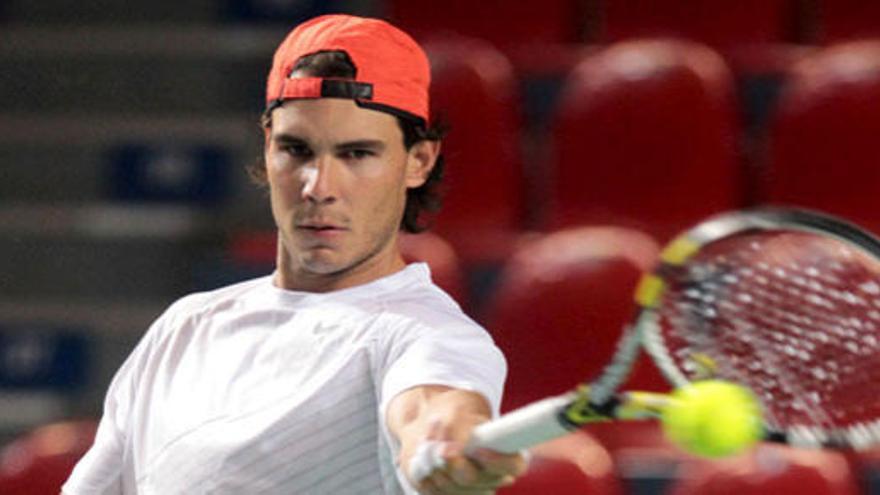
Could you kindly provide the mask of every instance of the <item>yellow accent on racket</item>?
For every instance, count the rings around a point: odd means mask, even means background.
[[[641,307],[655,307],[659,301],[660,297],[664,290],[665,284],[662,279],[655,275],[651,274],[646,274],[641,277],[635,293],[635,300]]]
[[[667,264],[676,265],[681,265],[696,252],[700,249],[700,244],[694,241],[686,236],[682,236],[672,241],[664,248],[660,254],[660,259]]]
[[[608,420],[609,418],[597,412],[590,403],[590,398],[589,387],[585,385],[580,385],[577,390],[577,398],[567,407],[563,413],[566,419],[573,424],[578,425],[584,425],[589,423]]]
[[[670,399],[670,395],[660,393],[640,391],[630,391],[622,394],[623,399],[620,406],[616,410],[614,416],[619,419],[642,419],[660,416],[665,407],[669,405]]]

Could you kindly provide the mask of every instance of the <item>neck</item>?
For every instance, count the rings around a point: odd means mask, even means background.
[[[365,284],[392,274],[404,269],[406,264],[398,248],[396,235],[386,246],[360,260],[339,270],[330,270],[326,271],[312,270],[305,266],[295,254],[290,252],[280,234],[277,243],[276,273],[273,281],[274,285],[283,289],[319,293],[335,291]]]

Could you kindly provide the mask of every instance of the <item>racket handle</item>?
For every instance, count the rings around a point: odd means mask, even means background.
[[[560,412],[574,400],[574,394],[566,394],[545,399],[535,402],[506,414],[492,421],[478,425],[472,433],[471,440],[466,448],[466,452],[481,448],[486,448],[505,453],[515,453],[532,446],[567,434],[573,431],[559,417]]]

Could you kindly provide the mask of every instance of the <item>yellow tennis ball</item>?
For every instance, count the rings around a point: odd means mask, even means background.
[[[678,389],[673,393],[670,405],[664,408],[661,417],[662,426],[667,438],[689,452],[697,455],[709,457],[719,457],[740,453],[761,439],[763,432],[761,409],[758,401],[750,390],[732,383],[718,380],[706,380],[693,383]]]

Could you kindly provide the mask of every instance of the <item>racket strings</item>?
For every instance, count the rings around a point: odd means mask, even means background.
[[[864,437],[880,431],[877,420],[880,416],[880,363],[876,358],[880,349],[880,269],[876,260],[842,242],[803,232],[768,232],[735,236],[710,244],[685,265],[669,274],[659,317],[664,338],[676,365],[692,373],[691,359],[696,355],[706,355],[716,362],[719,377],[740,381],[751,387],[764,401],[770,424],[781,429],[804,430],[814,436]]]
[[[806,407],[802,402],[806,392],[798,387],[792,390],[798,383],[787,369],[786,361],[765,350],[769,346],[761,332],[756,332],[754,322],[745,319],[737,322],[748,327],[741,331],[731,334],[733,338],[725,342],[728,347],[724,353],[711,352],[716,337],[713,331],[717,324],[715,320],[732,310],[741,313],[748,306],[758,300],[765,301],[768,297],[753,297],[747,293],[737,293],[735,299],[718,297],[719,293],[747,278],[750,273],[736,273],[735,267],[743,265],[742,261],[723,256],[711,264],[702,263],[689,266],[689,277],[682,282],[682,297],[688,306],[687,311],[680,313],[681,318],[672,318],[675,328],[692,328],[697,331],[688,334],[694,338],[689,348],[680,349],[677,357],[688,365],[687,357],[692,357],[696,348],[703,354],[708,354],[718,368],[729,371],[727,378],[746,383],[744,371],[748,371],[750,377],[763,382],[763,388],[771,388],[784,391],[790,399],[795,401],[792,406],[810,415],[812,424],[829,422],[822,415],[822,411]],[[739,363],[739,355],[759,355],[750,363]],[[773,417],[773,411],[769,411],[769,420],[771,424],[779,422]],[[773,375],[766,374],[765,369],[777,370]],[[770,365],[754,366],[759,361]],[[768,277],[760,276],[761,280],[766,283]],[[781,311],[780,316],[787,316],[787,311]],[[778,381],[777,375],[786,379]],[[690,368],[693,374],[698,368]]]
[[[798,366],[793,360],[796,356],[804,358],[806,353],[796,351],[794,346],[785,343],[785,336],[777,332],[766,335],[758,330],[761,327],[750,320],[741,320],[739,331],[731,335],[732,338],[724,342],[726,346],[723,353],[711,352],[712,336],[707,330],[707,321],[700,323],[702,334],[699,345],[691,347],[703,348],[703,353],[712,353],[711,357],[718,369],[727,370],[729,374],[726,378],[742,383],[748,383],[748,377],[761,382],[764,389],[772,389],[777,391],[777,400],[783,400],[779,395],[784,394],[784,399],[794,409],[800,411],[809,416],[810,424],[822,424],[830,427],[831,422],[822,409],[818,409],[809,404],[811,393],[802,387],[791,366]],[[727,314],[731,311],[744,312],[745,307],[739,307],[722,298],[717,300],[717,309],[711,312],[704,310],[699,311],[702,318],[710,314],[714,317]],[[771,410],[767,413],[769,425],[778,425],[781,421],[776,417],[775,411]],[[785,356],[769,350],[782,344]],[[736,277],[726,277],[731,282],[736,282]],[[742,362],[741,356],[750,356],[748,360]],[[749,301],[744,296],[738,299]]]

